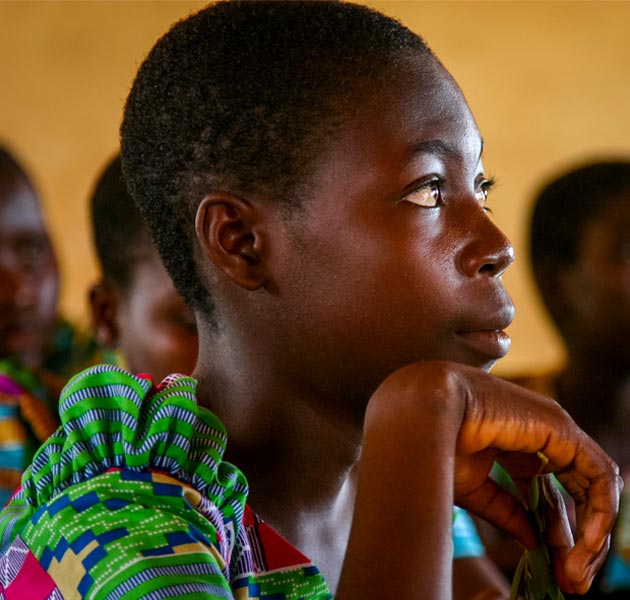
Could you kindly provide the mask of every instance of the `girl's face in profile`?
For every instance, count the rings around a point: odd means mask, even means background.
[[[367,90],[349,123],[328,143],[305,186],[309,190],[299,217],[295,218],[293,252],[279,271],[279,289],[285,291],[281,302],[287,302],[282,334],[297,351],[302,366],[325,386],[348,385],[370,393],[389,372],[416,360],[446,359],[488,369],[509,350],[509,338],[503,331],[513,319],[513,307],[500,277],[513,260],[512,245],[493,223],[486,209],[486,197],[491,185],[481,163],[482,141],[477,126],[457,85],[443,68],[435,63],[432,68],[409,61],[385,84]]]

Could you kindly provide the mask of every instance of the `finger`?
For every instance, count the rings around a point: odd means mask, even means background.
[[[577,541],[583,543],[586,548],[593,552],[598,552],[616,520],[623,481],[619,475],[617,466],[610,460],[606,468],[602,468],[597,475],[591,478],[585,478],[583,474],[585,470],[576,465],[575,472],[568,473],[562,472],[558,474],[558,479],[573,498],[576,506],[577,522]]]
[[[585,558],[586,566],[574,566],[574,562],[567,560],[564,569],[575,593],[582,594],[586,593],[591,586],[595,576],[603,564],[607,556],[610,545],[610,536],[607,536],[603,545],[600,551],[596,553],[588,553],[588,559]]]
[[[615,523],[618,507],[619,498],[623,484],[618,474],[602,473],[600,477],[593,479],[585,492],[574,496],[576,503],[579,507],[576,542],[565,563],[565,571],[577,590],[581,592],[586,591],[590,585],[597,570],[601,566],[610,544],[610,534]]]
[[[522,504],[518,499],[487,476],[480,485],[473,491],[463,494],[458,494],[455,499],[456,504],[485,520],[492,525],[507,532],[528,549],[534,549],[538,544],[538,539]]]
[[[564,593],[574,593],[575,589],[565,571],[565,564],[568,556],[574,545],[574,541],[565,504],[560,492],[550,476],[544,476],[540,479],[541,484],[543,511],[545,522],[544,540],[550,553],[552,566],[558,583]]]

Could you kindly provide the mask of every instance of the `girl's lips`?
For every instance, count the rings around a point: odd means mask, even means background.
[[[495,359],[499,359],[506,355],[509,350],[511,343],[510,337],[501,329],[489,329],[485,330],[458,332],[458,335],[470,349],[488,358]]]

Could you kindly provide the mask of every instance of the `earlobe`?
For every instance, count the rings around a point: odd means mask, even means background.
[[[266,273],[265,264],[262,257],[264,249],[261,221],[262,217],[256,207],[246,200],[225,192],[214,192],[206,196],[198,207],[195,225],[198,239],[206,255],[216,267],[239,286],[248,290],[257,290],[266,285]]]
[[[117,294],[109,283],[102,281],[91,286],[89,290],[89,309],[92,328],[97,341],[104,347],[113,348],[117,347],[120,335],[117,319],[118,301]]]

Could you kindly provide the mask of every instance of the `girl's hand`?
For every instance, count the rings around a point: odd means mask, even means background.
[[[457,441],[454,495],[457,503],[492,523],[507,530],[530,550],[538,544],[528,521],[524,521],[520,503],[506,497],[505,492],[487,475],[494,459],[509,473],[522,491],[527,489],[532,478],[541,473],[554,473],[575,502],[577,522],[577,538],[574,543],[564,505],[560,495],[551,489],[551,506],[547,506],[546,542],[551,551],[556,576],[563,591],[582,593],[587,591],[608,550],[611,530],[616,518],[622,482],[616,465],[595,442],[584,433],[555,401],[468,367],[457,367],[458,378],[465,400],[465,409]]]
[[[340,600],[369,597],[400,600],[424,598],[452,598],[452,504],[457,504],[512,534],[529,549],[538,545],[537,535],[520,500],[493,481],[488,474],[496,459],[524,490],[539,472],[546,457],[543,472],[554,472],[577,503],[578,535],[574,545],[567,516],[559,496],[554,496],[548,508],[546,536],[559,584],[564,591],[586,592],[605,556],[617,512],[621,483],[616,465],[554,401],[467,366],[437,360],[410,364],[389,376],[372,395],[366,413],[352,529],[337,595]]]

